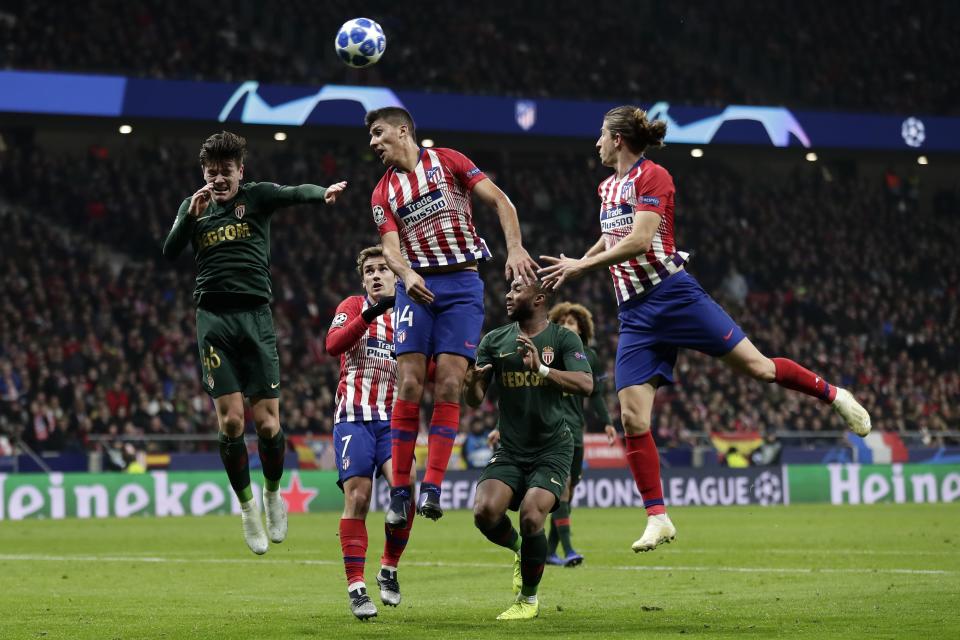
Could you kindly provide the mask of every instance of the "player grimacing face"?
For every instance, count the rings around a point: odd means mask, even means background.
[[[616,167],[617,145],[617,135],[612,134],[606,126],[606,121],[604,121],[600,136],[595,144],[599,154],[601,162],[604,166],[612,167]]]
[[[203,167],[203,177],[206,183],[213,186],[213,199],[220,204],[234,198],[238,191],[244,168],[242,164],[238,165],[233,159],[227,161],[209,165]]]
[[[373,302],[377,302],[383,297],[387,297],[395,295],[396,276],[388,267],[383,257],[375,256],[365,260],[362,269],[362,279],[364,289]]]
[[[401,156],[401,145],[408,132],[405,125],[394,125],[384,119],[378,119],[372,123],[369,130],[370,136],[369,146],[377,155],[385,166],[394,166]]]

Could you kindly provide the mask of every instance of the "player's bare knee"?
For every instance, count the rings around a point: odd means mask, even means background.
[[[497,518],[495,511],[489,503],[483,502],[477,502],[474,507],[474,523],[477,528],[481,530],[485,530],[496,524]]]
[[[218,415],[219,422],[221,430],[229,437],[238,437],[244,433],[244,422],[243,415],[229,412]]]
[[[349,513],[348,517],[353,518],[361,519],[365,518],[368,513],[370,504],[370,493],[363,487],[353,487],[348,489],[345,495],[345,513]]]
[[[535,534],[543,529],[546,515],[534,507],[529,509],[521,509],[520,518],[520,533],[524,536],[529,536]]]
[[[445,379],[436,381],[434,391],[435,400],[441,402],[459,402],[462,380],[446,378]]]
[[[271,416],[271,417],[259,421],[255,423],[255,428],[258,435],[262,437],[269,438],[275,436],[280,429],[279,420]]]
[[[413,402],[419,402],[423,393],[423,383],[414,376],[405,376],[398,384],[398,398],[402,400]]]
[[[621,418],[626,435],[641,435],[649,431],[651,427],[651,422],[649,416],[643,416],[635,411],[627,409],[623,409],[621,413]]]

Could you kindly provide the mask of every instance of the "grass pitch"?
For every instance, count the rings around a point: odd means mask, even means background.
[[[397,610],[380,605],[374,577],[383,543],[382,514],[370,514],[367,580],[381,615],[368,623],[358,622],[349,612],[337,533],[338,513],[291,517],[289,539],[258,558],[243,544],[239,517],[169,518],[0,522],[0,638],[62,639],[217,638],[555,638],[958,638],[960,626],[960,504],[909,505],[686,508],[670,510],[679,532],[677,541],[648,554],[634,555],[628,546],[642,532],[642,510],[573,510],[574,543],[587,559],[578,569],[547,567],[541,586],[541,616],[535,621],[504,623],[494,618],[511,603],[511,554],[488,543],[473,527],[469,512],[452,512],[436,523],[418,519],[400,569],[403,602]]]

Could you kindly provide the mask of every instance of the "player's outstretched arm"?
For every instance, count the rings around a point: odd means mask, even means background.
[[[482,202],[496,209],[500,224],[504,234],[508,253],[505,266],[506,281],[510,282],[519,277],[526,285],[537,280],[536,272],[539,267],[522,245],[522,240],[517,211],[515,207],[506,194],[489,179],[484,179],[477,183],[473,189]]]
[[[593,391],[593,378],[590,371],[565,371],[548,367],[541,362],[538,350],[532,341],[528,336],[521,334],[517,336],[518,351],[522,353],[525,366],[531,371],[536,372],[548,383],[558,387],[566,393],[587,396]]]
[[[184,200],[180,207],[174,224],[164,243],[162,250],[163,255],[170,260],[176,259],[190,241],[196,220],[210,205],[212,201],[212,184],[207,184],[196,191],[189,200]]]
[[[611,266],[646,253],[650,248],[654,234],[660,223],[660,214],[650,211],[640,211],[636,213],[631,233],[614,246],[585,257],[578,259],[568,257],[561,253],[559,257],[544,256],[540,259],[549,264],[537,272],[547,288],[555,289],[568,280],[576,279],[591,271]]]
[[[252,195],[267,207],[272,210],[300,204],[321,203],[332,205],[347,187],[347,182],[341,181],[326,187],[309,183],[293,186],[289,185],[285,186],[267,182],[255,184],[252,189]]]

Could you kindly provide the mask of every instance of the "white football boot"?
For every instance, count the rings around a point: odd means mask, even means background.
[[[859,436],[864,437],[870,433],[872,427],[869,414],[866,410],[853,396],[849,391],[838,387],[835,398],[831,406],[836,413],[842,417],[851,431]]]
[[[272,492],[268,491],[264,487],[263,494],[263,501],[266,518],[266,527],[271,541],[275,543],[282,543],[286,538],[288,527],[287,508],[285,502],[279,492]]]
[[[676,536],[676,529],[669,517],[665,513],[656,515],[649,516],[645,530],[642,536],[631,545],[634,552],[645,552],[654,550],[658,545],[672,542]]]
[[[260,510],[254,498],[249,501],[241,504],[241,517],[244,536],[246,542],[251,551],[258,555],[263,555],[268,551],[269,545]]]

